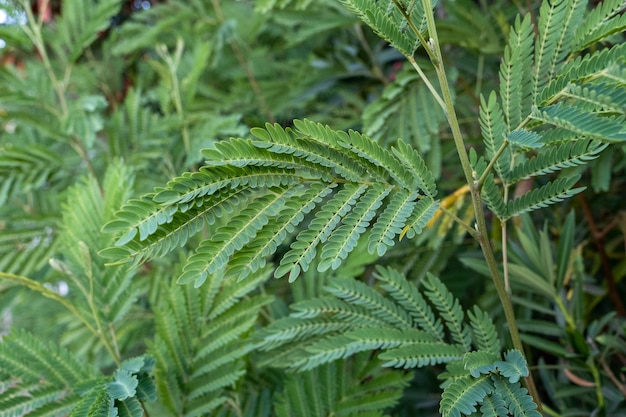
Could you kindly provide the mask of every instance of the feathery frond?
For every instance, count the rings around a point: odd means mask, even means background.
[[[576,107],[564,105],[560,103],[555,105],[538,108],[534,108],[531,114],[532,118],[576,133],[584,137],[610,142],[617,143],[626,141],[626,131],[624,127],[624,116],[602,117],[597,114],[586,112]]]
[[[403,226],[415,208],[418,192],[411,192],[402,190],[392,193],[390,201],[374,225],[370,237],[369,235],[368,250],[371,253],[375,253],[379,256],[383,256],[389,248],[394,245],[394,238],[402,232]]]
[[[394,405],[399,398],[411,375],[385,370],[378,367],[368,367],[362,366],[366,357],[362,355],[352,359],[335,361],[305,372],[288,374],[285,383],[285,389],[277,398],[276,416],[283,417],[296,415],[304,417],[314,417],[333,414],[348,416],[365,415],[375,417],[382,417],[385,409]],[[345,392],[342,387],[351,387]]]
[[[488,375],[476,378],[466,377],[462,378],[458,378],[451,382],[445,389],[442,395],[440,406],[440,411],[444,417],[460,417],[462,414],[469,415],[476,411],[476,405],[482,402],[486,396],[492,393],[494,389],[491,381]]]
[[[408,369],[411,368],[429,366],[444,363],[461,359],[461,350],[456,346],[440,342],[426,342],[426,343],[404,346],[388,350],[382,353],[378,356],[381,360],[385,361],[383,366]]]
[[[507,134],[507,126],[503,118],[502,110],[498,102],[495,91],[491,93],[487,102],[483,96],[481,96],[480,115],[480,125],[487,156],[491,160],[495,158],[498,151],[503,145]],[[506,180],[510,169],[511,153],[507,148],[498,158],[495,163],[494,167],[499,177]]]
[[[464,319],[464,314],[459,304],[459,302],[449,291],[438,278],[428,272],[427,279],[423,281],[426,289],[425,294],[439,312],[451,334],[452,338],[460,347],[466,351],[470,351],[471,347],[471,336],[470,329],[463,323]]]
[[[517,129],[528,112],[532,103],[532,72],[528,70],[532,68],[533,56],[533,29],[531,21],[531,17],[528,13],[523,20],[518,15],[510,32],[508,44],[504,51],[504,58],[500,66],[499,76],[500,80],[500,98],[502,102],[502,111],[509,131]],[[494,108],[496,104],[495,99],[489,96],[489,113],[496,112],[493,119],[494,127],[486,131],[496,129],[494,137],[495,145],[494,149],[498,149],[501,136],[500,132],[504,126],[500,125],[498,114],[499,109]],[[482,110],[484,106],[481,101],[481,128],[483,119]],[[485,137],[485,128],[483,128],[483,137]]]
[[[507,203],[507,218],[514,217],[520,214],[534,210],[541,207],[547,207],[548,205],[560,202],[584,190],[586,187],[571,188],[580,180],[580,175],[576,175],[568,178],[559,178],[540,187],[532,190],[525,194]]]
[[[362,185],[359,186],[350,184],[345,184],[342,190],[337,193],[316,215],[309,225],[307,229],[299,233],[287,254],[283,257],[280,264],[275,273],[276,278],[289,274],[289,281],[295,280],[301,271],[307,271],[310,265],[317,253],[317,246],[326,241],[334,228],[355,204],[357,199],[365,192],[368,186]]]
[[[340,267],[341,263],[356,246],[360,236],[365,232],[375,214],[377,209],[382,205],[382,200],[391,192],[392,188],[374,185],[360,198],[358,202],[353,208],[342,220],[342,225],[331,233],[321,251],[320,262],[318,266],[318,271],[322,272],[330,268],[334,270]]]
[[[412,148],[401,139],[399,139],[396,147],[392,147],[392,151],[395,155],[411,172],[414,178],[414,184],[426,195],[433,198],[437,195],[435,180],[432,172],[428,169],[424,160],[415,149]]]
[[[505,378],[497,375],[492,375],[492,377],[495,389],[501,397],[509,411],[514,417],[540,417],[541,415],[536,409],[537,407],[526,389],[521,387],[518,382],[517,384],[507,383]]]
[[[210,240],[203,242],[188,260],[179,279],[179,283],[194,282],[194,286],[198,287],[204,283],[208,274],[214,274],[224,268],[233,253],[243,248],[269,220],[279,212],[284,203],[284,199],[288,198],[291,190],[288,188],[283,190],[271,189],[272,193],[254,199],[249,205],[230,221],[228,226],[224,226],[215,233]]]
[[[325,288],[331,294],[348,302],[356,305],[360,305],[370,310],[371,314],[385,321],[391,326],[399,328],[411,327],[412,321],[408,314],[402,309],[381,295],[380,293],[363,283],[352,279],[345,279],[341,280],[335,280]]]
[[[160,401],[171,413],[195,416],[205,415],[227,401],[225,390],[241,378],[245,372],[243,360],[253,347],[253,343],[246,336],[256,324],[260,310],[273,299],[268,296],[250,295],[251,291],[271,275],[267,272],[258,279],[241,282],[230,282],[224,286],[224,295],[215,296],[208,291],[201,292],[189,286],[163,286],[158,307],[154,309],[158,335],[149,344],[149,351],[156,359],[155,380]],[[248,297],[246,302],[233,302],[244,295]]]
[[[598,157],[599,153],[603,151],[609,145],[590,140],[580,140],[557,144],[549,147],[545,147],[541,152],[534,156],[515,166],[511,172],[511,181],[516,182],[523,179],[555,172],[562,169],[582,165],[587,163]]]
[[[577,51],[581,51],[615,33],[622,32],[626,29],[626,18],[623,13],[624,9],[624,5],[623,0],[605,0],[585,15],[583,22],[577,27],[572,44],[572,48]]]
[[[535,45],[535,67],[533,72],[532,91],[533,103],[537,103],[536,99],[549,80],[553,78],[560,68],[566,55],[569,51],[569,45],[573,37],[574,32],[580,23],[586,8],[586,2],[579,0],[556,0],[543,2],[540,9],[538,27],[539,37]]]
[[[499,356],[501,349],[501,343],[498,337],[498,333],[490,316],[475,305],[473,309],[467,312],[473,332],[475,345],[480,350],[488,352]]]
[[[440,319],[435,317],[434,313],[422,295],[415,286],[411,284],[398,272],[391,268],[377,267],[376,278],[382,282],[381,287],[387,291],[391,297],[405,309],[410,314],[414,321],[421,329],[435,337],[439,341],[443,341],[444,337],[443,326]]]
[[[209,161],[197,172],[184,174],[170,181],[165,188],[127,203],[102,230],[117,235],[115,246],[101,251],[102,255],[114,260],[113,264],[127,262],[140,263],[181,247],[207,223],[212,224],[226,213],[234,213],[228,225],[203,242],[186,262],[180,280],[201,285],[209,274],[221,273],[241,279],[258,270],[305,218],[308,213],[314,212],[306,230],[299,232],[275,272],[276,277],[287,275],[291,281],[307,270],[320,251],[322,261],[317,265],[320,271],[339,268],[364,234],[368,231],[368,250],[381,256],[392,246],[397,235],[413,237],[421,232],[436,211],[437,203],[430,197],[416,201],[420,196],[416,188],[431,196],[436,193],[433,177],[418,154],[408,144],[401,142],[393,153],[360,133],[337,131],[321,124],[305,120],[294,122],[294,128],[284,129],[277,124],[266,124],[265,129],[255,128],[250,131],[257,140],[235,139],[216,143],[204,152]]]

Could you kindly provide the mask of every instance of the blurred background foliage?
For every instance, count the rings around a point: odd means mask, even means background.
[[[206,335],[195,326],[190,348],[169,346],[166,311],[176,315],[177,301],[167,302],[164,292],[176,297],[195,297],[181,289],[169,289],[187,249],[129,271],[110,272],[96,254],[109,244],[99,230],[128,197],[142,195],[181,172],[195,170],[203,160],[199,151],[219,139],[248,135],[249,128],[273,121],[287,127],[294,118],[307,118],[340,129],[358,129],[386,146],[400,137],[419,150],[439,179],[440,195],[449,195],[449,209],[463,218],[471,218],[462,176],[444,114],[408,63],[336,0],[100,0],[0,1],[4,22],[0,27],[0,218],[0,272],[28,277],[78,305],[87,270],[103,285],[102,305],[87,296],[85,310],[110,303],[120,294],[107,294],[107,284],[112,278],[128,286],[119,318],[96,312],[84,313],[105,321],[115,334],[119,359],[151,352],[166,355],[197,348]],[[626,255],[625,160],[623,146],[614,145],[584,172],[583,182],[592,185],[577,198],[522,218],[510,239],[510,260],[520,327],[540,377],[540,393],[555,416],[587,415],[598,409],[610,416],[624,409],[626,354],[624,336]],[[517,13],[537,15],[539,2],[454,0],[436,6],[441,41],[461,123],[468,144],[480,144],[478,110],[480,94],[496,88],[499,64],[511,22]],[[241,295],[246,301],[259,303],[246,330],[236,336],[245,352],[238,358],[239,379],[228,382],[211,412],[221,416],[293,415],[298,396],[307,394],[308,384],[299,393],[293,376],[255,364],[251,338],[252,330],[287,314],[290,303],[316,297],[330,274],[369,278],[372,271],[365,251],[357,251],[339,271],[306,276],[290,286],[283,280],[258,280],[256,293],[273,294],[273,301]],[[398,245],[379,262],[397,267],[416,283],[429,271],[439,275],[465,306],[479,304],[496,320],[503,320],[495,294],[476,259],[476,248],[462,232],[442,219],[418,239]],[[57,340],[91,367],[107,372],[116,367],[103,342],[58,304],[8,280],[0,281],[0,333],[6,335],[13,329],[27,329],[43,339]],[[401,397],[392,415],[437,415],[438,383],[429,369],[407,376],[372,368],[361,358],[324,367],[305,377],[312,381],[346,374],[338,383],[350,388],[383,373],[390,373],[383,410]],[[157,386],[163,396],[174,383],[157,358]],[[156,415],[182,415],[186,410],[173,403],[155,405]],[[493,244],[500,247],[499,225],[493,225]],[[328,411],[350,396],[328,401]],[[88,261],[77,247],[79,241],[87,246]],[[196,362],[182,365],[191,376]],[[624,42],[622,34],[611,41]]]

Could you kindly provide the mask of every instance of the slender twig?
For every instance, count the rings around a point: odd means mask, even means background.
[[[504,286],[499,267],[489,240],[486,219],[480,194],[480,186],[474,175],[457,118],[451,93],[443,63],[439,42],[430,0],[423,0],[423,6],[425,13],[430,40],[427,49],[429,56],[434,55],[431,59],[436,71],[446,108],[446,113],[462,168],[467,183],[470,187],[470,191],[476,219],[476,239],[480,245],[505,314],[513,344],[516,349],[523,353],[524,349],[517,326],[512,304]],[[525,380],[530,394],[538,407],[538,411],[541,413],[542,407],[538,392],[531,373]],[[397,0],[393,0],[396,5],[406,17],[405,13]],[[416,33],[420,33],[409,19],[409,24]]]
[[[84,317],[77,309],[72,302],[40,283],[27,277],[8,273],[0,272],[0,279],[5,279],[7,280],[29,288],[40,293],[44,296],[58,302],[71,312],[76,317],[95,335],[97,335],[97,331]]]
[[[445,113],[447,110],[446,105],[441,97],[425,74],[421,69],[413,57],[407,57],[409,61],[419,75],[422,80],[440,106]]]
[[[626,396],[626,386],[620,382],[606,362],[605,358],[601,356],[600,361],[600,362],[604,370],[609,378],[614,383],[617,388],[622,394],[625,398]]]
[[[97,319],[98,328],[94,328],[92,324],[86,320],[85,316],[76,308],[72,302],[40,283],[29,278],[22,276],[8,273],[0,272],[0,279],[6,279],[36,291],[42,295],[58,302],[67,309],[78,319],[84,324],[86,328],[90,331],[102,341],[105,347],[118,366],[120,363],[119,357],[107,339],[102,331],[99,321]],[[90,301],[90,307],[93,305]]]
[[[469,233],[472,237],[476,239],[477,238],[477,234],[476,230],[472,228],[469,224],[444,207],[440,206],[439,209],[446,215],[451,218],[459,225]]]
[[[493,168],[498,159],[506,149],[509,143],[506,139],[501,145],[499,149],[498,149],[481,176],[478,181],[478,185],[479,189],[482,187],[486,179]]]
[[[418,39],[421,45],[424,49],[433,63],[438,62],[438,59],[434,53],[432,46],[423,36],[420,31],[414,23],[408,14],[398,0],[393,0],[396,7],[401,13],[407,22],[407,23]]]

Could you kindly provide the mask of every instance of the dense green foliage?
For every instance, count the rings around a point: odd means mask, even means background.
[[[0,26],[0,38],[6,41],[0,68],[0,416],[336,416],[429,415],[458,416],[618,415],[626,412],[624,290],[626,229],[623,203],[626,129],[626,17],[623,0],[518,2],[334,0],[180,1],[126,3],[116,0],[65,0],[39,3],[39,13],[25,0],[3,6],[17,24]]]

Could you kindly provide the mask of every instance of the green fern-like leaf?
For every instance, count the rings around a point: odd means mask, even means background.
[[[626,21],[623,13],[624,5],[622,0],[606,0],[596,6],[593,10],[586,14],[584,21],[577,27],[572,47],[578,51],[588,48],[591,45],[598,42],[607,37],[619,32],[623,32],[626,28]]]
[[[500,355],[501,343],[498,336],[498,333],[494,325],[492,320],[487,313],[475,306],[473,309],[467,312],[473,332],[475,342],[478,349],[484,351],[489,352],[494,355]]]
[[[4,390],[0,396],[0,417],[14,417],[34,414],[34,412],[41,412],[53,406],[54,408],[59,407],[67,413],[77,402],[76,396],[70,396],[69,401],[61,401],[66,394],[66,390],[55,386],[41,387],[36,386],[32,387],[25,387],[20,391],[16,388],[14,393],[9,390]],[[57,409],[57,415],[62,415]]]
[[[444,343],[438,342],[432,342],[406,346],[388,350],[379,355],[379,359],[385,361],[383,366],[408,369],[411,368],[429,366],[448,362],[458,360],[462,357],[461,352],[458,347]]]
[[[518,129],[510,132],[506,140],[514,147],[518,149],[528,150],[540,148],[543,144],[541,136],[535,132],[522,129]]]
[[[65,9],[58,21],[56,25],[58,33],[57,39],[62,40],[64,47],[68,49],[68,57],[70,61],[78,60],[84,49],[97,40],[98,36],[101,32],[109,27],[111,19],[118,14],[121,6],[119,2],[115,0],[109,0],[95,3],[95,4],[79,0],[66,0],[64,3]]]
[[[440,405],[440,411],[443,417],[460,417],[462,414],[469,415],[476,411],[476,406],[483,401],[483,399],[494,391],[493,381],[487,376],[483,376],[476,378],[471,377],[457,378],[444,389]]]
[[[458,300],[449,291],[438,278],[431,274],[427,274],[427,279],[423,281],[426,289],[425,294],[428,298],[435,306],[444,320],[454,342],[461,346],[464,351],[471,351],[471,333],[469,328],[463,324],[464,316],[463,311],[460,306]]]
[[[580,136],[611,142],[622,142],[626,140],[626,132],[624,129],[624,117],[602,117],[594,113],[585,112],[575,107],[558,104],[556,105],[533,109],[532,117],[537,120],[578,133]]]
[[[328,297],[322,297],[295,303],[290,307],[295,311],[289,316],[295,318],[308,319],[325,315],[334,316],[338,319],[356,325],[385,327],[387,325],[385,321],[373,315],[363,306],[351,304],[339,299]]]
[[[604,83],[596,84],[587,84],[579,85],[572,83],[568,83],[561,91],[559,95],[565,99],[570,100],[571,104],[587,112],[605,112],[617,114],[624,114],[626,106],[626,93],[620,85]]]
[[[469,352],[464,355],[463,360],[463,367],[469,372],[472,377],[477,378],[482,374],[488,374],[495,370],[497,361],[499,358],[499,354],[493,354],[492,352],[479,350],[480,351]]]
[[[379,256],[384,255],[389,247],[394,245],[394,238],[402,232],[403,225],[410,216],[416,204],[415,201],[418,196],[417,192],[401,191],[392,193],[390,202],[385,208],[373,227],[371,235],[369,236],[368,249],[369,253],[375,253]]]
[[[154,258],[161,257],[182,246],[193,236],[202,230],[205,223],[211,225],[215,223],[221,217],[234,211],[236,207],[249,199],[253,192],[248,186],[220,191],[213,196],[198,200],[183,211],[179,210],[172,215],[171,221],[164,225],[158,226],[155,232],[142,241],[137,236],[123,246],[107,248],[99,252],[101,256],[115,260],[114,264],[129,262],[137,264]]]
[[[526,389],[521,387],[518,383],[510,383],[504,378],[496,375],[492,375],[493,384],[496,392],[499,393],[507,408],[509,413],[515,417],[539,417],[542,415],[537,411],[537,407]]]
[[[407,220],[400,237],[404,235],[409,238],[412,238],[422,233],[422,232],[435,215],[439,208],[439,202],[429,197],[424,197],[418,201],[411,215]]]
[[[158,207],[152,201],[153,194],[149,194],[139,199],[130,200],[121,210],[117,215],[117,219],[106,224],[103,228],[103,232],[108,233],[117,233],[122,235],[117,240],[115,244],[120,246],[130,241],[139,233],[139,240],[145,240],[150,234],[154,233],[159,225],[170,222],[177,209],[175,206],[168,206]]]
[[[148,343],[149,352],[156,358],[155,381],[160,402],[171,414],[197,416],[206,415],[227,401],[226,390],[240,379],[245,373],[244,358],[255,346],[247,336],[256,324],[260,310],[273,299],[268,296],[250,295],[255,283],[257,287],[271,275],[267,270],[262,279],[245,281],[240,283],[233,281],[225,285],[224,295],[215,295],[221,287],[222,280],[215,280],[207,285],[207,291],[199,291],[189,286],[181,286],[174,284],[163,286],[155,308],[156,338]],[[248,294],[245,302],[230,302]],[[143,381],[139,376],[138,393]],[[231,300],[223,299],[228,295]]]
[[[582,165],[596,158],[608,145],[589,140],[581,140],[577,141],[567,142],[549,147],[531,158],[514,167],[511,173],[511,181],[516,182],[522,179],[551,173],[566,168]]]
[[[505,360],[496,362],[495,365],[502,376],[508,379],[511,384],[518,382],[521,377],[528,377],[529,372],[526,361],[521,352],[514,350],[509,350],[505,355]]]
[[[253,128],[250,133],[262,140],[253,142],[255,146],[267,150],[273,154],[284,154],[291,155],[301,160],[323,167],[331,168],[337,175],[349,181],[359,181],[367,177],[367,166],[349,157],[346,153],[333,151],[329,151],[328,146],[336,143],[343,132],[339,132],[315,126],[311,128],[311,123],[304,122],[300,125],[302,129],[306,128],[304,137],[295,137],[278,125],[266,124],[265,129]],[[311,140],[311,131],[316,135],[315,139]]]
[[[407,383],[411,375],[385,370],[378,367],[362,366],[372,359],[365,355],[357,355],[357,357],[345,360],[341,360],[326,364],[314,369],[300,373],[287,374],[283,392],[278,396],[276,406],[276,416],[281,417],[296,416],[309,417],[316,417],[322,415],[360,416],[371,416],[382,417],[385,409],[394,405],[402,395],[402,389]],[[343,387],[351,387],[345,391]]]
[[[366,160],[375,166],[381,168],[385,174],[382,178],[386,179],[387,175],[394,179],[396,183],[405,188],[410,189],[414,184],[414,178],[406,168],[395,159],[389,151],[366,136],[350,129],[348,137],[344,137],[339,144],[348,149],[353,153]]]
[[[144,410],[142,406],[140,401],[135,398],[129,398],[122,401],[116,401],[115,404],[119,417],[142,417],[144,414]]]
[[[287,237],[288,233],[293,233],[296,226],[302,222],[307,214],[329,194],[333,191],[337,183],[332,183],[325,186],[321,184],[313,184],[297,198],[291,198],[287,200],[280,214],[272,222],[261,229],[256,236],[240,251],[235,253],[229,262],[226,276],[236,276],[239,280],[244,278],[265,266],[267,257],[275,253],[278,247]]]
[[[345,279],[341,280],[336,280],[326,287],[326,290],[337,297],[351,303],[365,307],[375,316],[385,321],[391,326],[401,329],[411,326],[412,320],[405,310],[400,308],[372,288],[361,282],[351,279]]]
[[[492,91],[487,102],[481,95],[480,118],[480,124],[483,138],[488,158],[492,159],[496,156],[496,152],[503,146],[506,135],[507,127],[503,118],[503,114],[498,102],[495,92]],[[494,166],[495,169],[500,178],[506,179],[510,169],[510,161],[511,157],[510,150],[505,150],[503,154],[498,157]]]
[[[533,57],[532,48],[534,38],[530,14],[522,20],[518,15],[509,35],[509,40],[504,52],[504,58],[500,66],[499,76],[500,80],[500,97],[502,101],[502,109],[509,131],[517,129],[530,109],[532,97],[532,74],[529,70],[532,66]],[[486,130],[491,132],[495,127],[494,139],[497,146],[493,149],[498,149],[501,138],[500,130],[502,130],[495,105],[495,98],[489,97],[489,107],[496,117],[488,119],[493,120],[494,128]],[[483,137],[485,137],[485,128],[483,128]],[[481,111],[481,128],[483,118]],[[501,175],[507,171],[502,171]]]
[[[538,25],[539,38],[535,44],[535,67],[533,73],[533,103],[537,103],[536,99],[549,80],[558,72],[568,51],[574,32],[581,21],[586,8],[586,2],[579,0],[572,1],[550,1],[543,2],[540,11]]]
[[[276,270],[275,276],[279,277],[289,274],[289,281],[295,280],[301,271],[306,271],[316,255],[318,245],[325,242],[332,231],[341,220],[355,204],[357,199],[365,192],[367,186],[363,185],[359,186],[350,184],[346,184],[323,208],[321,211],[317,212],[315,218],[311,223],[307,229],[299,233],[289,252],[283,257],[279,266]]]
[[[334,270],[340,267],[341,263],[356,246],[360,236],[366,231],[377,210],[382,204],[382,200],[391,192],[392,188],[379,186],[374,185],[361,197],[350,213],[343,218],[342,225],[331,233],[321,252],[320,261],[318,267],[318,271],[322,272],[330,268]]]
[[[338,320],[330,320],[318,318],[306,320],[293,317],[288,317],[275,322],[266,328],[258,335],[262,340],[260,347],[266,351],[286,342],[296,341],[313,336],[317,336],[339,331],[344,331],[354,327],[349,323]]]
[[[231,219],[228,226],[218,229],[210,240],[205,240],[187,262],[179,279],[179,283],[193,282],[197,288],[204,283],[208,274],[213,274],[224,268],[233,253],[243,248],[271,218],[277,214],[283,206],[285,198],[289,196],[290,188],[283,190],[272,190],[277,194],[271,194],[260,197],[251,202],[240,214]]]
[[[366,22],[379,36],[387,41],[405,56],[412,56],[417,48],[417,42],[409,37],[408,32],[403,32],[399,27],[398,23],[398,18],[395,18],[379,9],[375,10],[366,10],[365,14],[366,18]]]
[[[5,371],[24,381],[36,382],[43,378],[53,384],[63,387],[71,387],[82,381],[92,378],[94,375],[65,350],[58,347],[53,344],[42,341],[25,331],[16,330],[9,337],[4,337],[0,346],[0,363]]]
[[[433,198],[437,195],[435,180],[433,174],[427,167],[425,162],[416,150],[407,145],[401,138],[398,142],[397,147],[392,147],[392,150],[395,155],[411,172],[414,178],[415,185],[426,195]]]
[[[161,257],[184,245],[207,224],[212,224],[226,213],[234,213],[228,224],[199,246],[184,266],[180,281],[201,285],[213,273],[242,279],[266,265],[267,260],[306,217],[312,211],[313,216],[306,229],[299,232],[275,272],[276,277],[287,275],[291,281],[307,271],[319,252],[322,261],[317,265],[320,271],[339,268],[367,231],[368,251],[382,256],[392,246],[397,235],[412,237],[420,233],[435,213],[438,204],[430,196],[436,193],[433,177],[418,154],[406,143],[400,142],[397,150],[391,152],[369,138],[354,131],[342,132],[308,120],[296,121],[293,128],[285,129],[276,124],[268,124],[263,128],[251,129],[255,140],[235,139],[215,143],[213,147],[203,152],[209,161],[197,172],[184,174],[170,181],[167,186],[125,205],[104,228],[105,232],[117,234],[116,246],[101,250],[101,254],[113,260],[112,264],[127,262],[139,263],[155,257]]]
[[[114,381],[107,384],[107,395],[114,400],[123,400],[135,396],[137,386],[139,382],[136,376],[124,369],[118,369],[114,375]]]
[[[568,178],[560,178],[552,182],[550,182],[523,195],[509,202],[507,206],[507,218],[514,217],[523,213],[532,211],[564,200],[584,190],[585,187],[572,188],[580,178],[580,175],[576,175]]]
[[[507,415],[508,411],[503,400],[501,395],[497,392],[494,392],[490,395],[485,396],[482,403],[480,407],[480,411],[484,417],[497,417]]]
[[[405,309],[410,314],[414,321],[421,329],[435,337],[439,341],[443,341],[444,337],[443,326],[440,319],[435,317],[434,313],[422,295],[415,286],[409,283],[400,273],[393,269],[389,268],[377,267],[377,271],[376,278],[384,283],[381,287],[387,291],[393,299]]]
[[[605,75],[609,75],[610,69],[616,66],[623,66],[624,58],[626,54],[626,44],[619,43],[611,47],[595,53],[577,57],[564,65],[561,69],[558,75],[548,86],[544,91],[538,104],[547,104],[550,99],[570,82],[580,82],[589,79],[594,79],[605,80]],[[618,80],[612,79],[607,79],[603,82],[610,84],[614,84]]]

